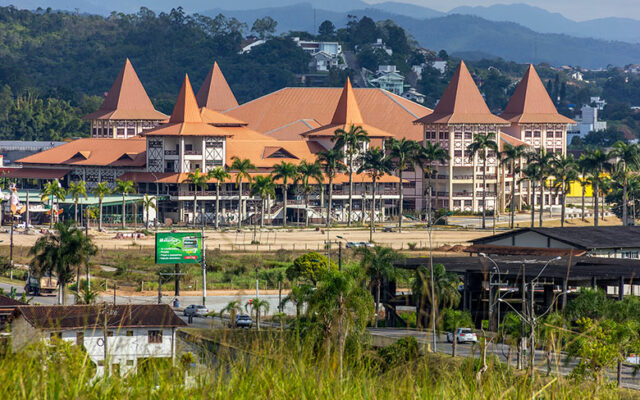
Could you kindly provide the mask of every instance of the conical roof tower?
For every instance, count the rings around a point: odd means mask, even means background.
[[[211,110],[222,112],[238,106],[238,103],[223,74],[217,62],[215,62],[212,68],[209,72],[198,92],[196,96],[199,107],[205,107]]]

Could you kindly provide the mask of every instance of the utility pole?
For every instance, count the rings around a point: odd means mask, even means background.
[[[29,231],[30,212],[29,211],[30,200],[29,196],[29,192],[27,189],[26,194],[26,204],[25,227],[25,232],[28,233]]]
[[[158,277],[158,304],[161,304],[162,302],[162,292],[161,288],[162,282],[162,277],[160,274]]]
[[[339,265],[339,271],[342,271],[342,242],[340,241],[338,242],[339,246],[339,262],[338,267]]]
[[[14,214],[15,213],[11,212],[10,217],[11,218],[10,223],[10,279],[13,279],[13,274],[14,260],[13,256],[14,242]]]
[[[174,282],[174,294],[175,296],[179,296],[180,294],[179,271],[180,267],[179,264],[175,264],[174,267],[174,275],[175,273]]]
[[[201,262],[203,282],[202,287],[202,294],[203,306],[206,306],[207,289],[206,260],[205,232],[203,227],[202,231],[201,244]],[[216,210],[216,219],[218,216]]]
[[[525,318],[521,318],[521,342],[519,354],[520,360],[519,364],[521,369],[524,369],[524,350],[526,346],[526,323],[524,319]],[[521,292],[522,308],[521,308],[523,317],[527,314],[526,307],[526,287],[525,264],[522,264],[522,281]]]

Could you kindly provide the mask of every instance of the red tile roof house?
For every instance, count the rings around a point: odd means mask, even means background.
[[[176,350],[176,330],[186,325],[168,305],[105,305],[45,306],[24,306],[18,307],[11,325],[12,339],[12,351],[19,351],[29,344],[39,341],[50,342],[51,339],[58,338],[84,347],[90,358],[97,366],[96,376],[102,376],[105,372],[105,358],[111,372],[124,374],[130,371],[134,371],[139,363],[145,360],[155,358],[174,359]]]

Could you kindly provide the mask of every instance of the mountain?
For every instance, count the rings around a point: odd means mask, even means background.
[[[558,33],[581,37],[589,37],[610,40],[626,41],[632,43],[640,43],[640,21],[627,18],[604,18],[578,22],[565,17],[558,13],[552,13],[541,8],[524,4],[498,4],[490,6],[463,6],[452,9],[448,14],[474,15],[492,21],[505,21],[514,22],[538,32],[545,33]]]
[[[385,2],[367,5],[367,8],[378,10],[394,14],[412,17],[422,19],[438,17],[445,15],[445,13],[426,7],[405,3],[388,1],[390,2]]]

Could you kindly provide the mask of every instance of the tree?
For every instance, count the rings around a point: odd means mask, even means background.
[[[281,161],[282,162],[273,166],[273,180],[282,180],[283,202],[283,226],[286,227],[287,225],[287,199],[287,195],[289,183],[295,181],[298,175],[298,170],[296,165],[290,162]]]
[[[145,194],[143,198],[141,199],[141,203],[144,209],[145,209],[146,217],[145,226],[148,228],[150,225],[150,218],[149,209],[153,209],[157,211],[156,198],[148,195],[149,194]]]
[[[78,203],[81,196],[87,199],[87,195],[86,182],[82,181],[77,182],[70,182],[68,187],[67,194],[73,198],[74,202],[74,221],[78,222]]]
[[[625,226],[629,225],[628,214],[628,183],[630,172],[637,171],[640,167],[640,149],[637,144],[629,144],[619,141],[614,144],[612,149],[609,154],[609,158],[616,158],[616,169],[618,177],[622,178],[623,193],[622,198],[622,225]]]
[[[102,208],[103,200],[104,196],[112,193],[112,191],[109,187],[107,183],[103,182],[98,182],[91,192],[94,196],[98,197],[99,203],[98,229],[98,231],[102,231],[103,211],[103,206]]]
[[[524,176],[521,180],[527,180],[529,183],[529,188],[531,215],[531,227],[533,228],[535,225],[535,212],[536,190],[536,183],[538,182],[541,175],[540,169],[540,165],[536,163],[528,163],[523,170]]]
[[[220,318],[222,319],[224,313],[229,313],[230,318],[229,326],[235,327],[235,323],[237,314],[242,312],[242,308],[239,300],[231,300],[225,307],[220,310]]]
[[[249,171],[256,169],[256,166],[248,159],[241,159],[236,156],[232,156],[232,163],[230,169],[236,172],[236,187],[238,187],[238,228],[241,228],[243,213],[242,194],[243,184],[243,180],[246,179],[251,186],[252,177]]]
[[[257,330],[260,331],[261,311],[264,310],[265,316],[269,310],[269,303],[267,300],[263,300],[258,297],[256,297],[248,301],[245,305],[245,309],[251,313],[255,313],[256,322]]]
[[[522,338],[528,336],[530,333],[530,329],[529,325],[525,325],[524,337],[523,334],[523,323],[520,316],[513,312],[506,313],[500,326],[500,337],[508,344],[507,365],[511,366],[511,354],[512,348],[515,344],[518,356],[517,361],[517,369],[523,369],[524,361],[522,351]]]
[[[310,163],[304,160],[298,165],[298,176],[301,181],[303,192],[305,196],[305,226],[309,227],[309,196],[312,190],[312,186],[310,183],[310,179],[314,179],[317,184],[321,186],[324,179],[323,174],[322,165],[317,161]]]
[[[386,174],[391,173],[393,166],[391,159],[386,156],[384,150],[377,147],[370,149],[363,154],[361,167],[358,169],[358,173],[367,172],[372,179],[372,196],[371,205],[370,228],[370,242],[373,242],[374,217],[376,208],[376,196],[377,180]]]
[[[436,321],[439,309],[455,307],[459,304],[460,298],[460,294],[458,288],[461,282],[459,277],[455,273],[446,271],[445,267],[441,264],[433,264],[434,290],[435,299],[431,298],[431,279],[429,271],[425,266],[420,266],[416,271],[412,284],[412,292],[415,297],[420,309],[424,309],[425,300],[428,299],[431,306],[431,312],[436,314]],[[422,314],[419,318],[423,318]]]
[[[456,357],[457,349],[457,341],[458,343],[456,332],[458,328],[469,327],[473,326],[473,323],[471,315],[468,311],[449,309],[444,310],[443,317],[443,326],[444,330],[452,333],[453,338],[452,353],[452,357]]]
[[[278,24],[276,20],[269,16],[264,17],[256,19],[252,25],[251,32],[256,33],[260,39],[264,39],[273,36],[276,30]]]
[[[310,296],[314,289],[314,287],[310,285],[306,284],[300,284],[302,285],[292,286],[290,292],[282,301],[279,308],[284,309],[285,305],[290,302],[293,303],[296,309],[296,316],[299,321],[304,304],[309,301],[308,300]]]
[[[333,190],[333,180],[339,172],[344,172],[347,168],[343,161],[344,156],[341,150],[337,149],[330,149],[332,150],[322,151],[317,154],[318,160],[321,164],[328,179],[328,197],[326,217],[326,225],[329,229],[331,217],[330,217],[332,204]]]
[[[589,149],[584,155],[584,164],[588,171],[593,184],[594,206],[594,226],[598,226],[599,212],[599,199],[600,185],[602,181],[603,174],[610,171],[612,166],[609,160],[610,158],[606,151],[599,149]]]
[[[229,173],[225,171],[222,167],[216,167],[216,168],[208,172],[209,179],[216,179],[216,208],[215,227],[216,231],[219,227],[220,213],[219,203],[220,197],[220,185],[224,182],[231,177]]]
[[[332,38],[335,34],[335,26],[331,21],[327,20],[324,20],[320,25],[318,29],[318,33],[321,38],[321,39],[326,40]]]
[[[515,213],[515,192],[518,181],[518,174],[522,166],[522,160],[527,150],[527,145],[520,145],[514,146],[508,143],[504,143],[503,150],[500,154],[501,164],[508,164],[512,178],[512,183],[510,201],[510,228],[514,229]]]
[[[554,189],[561,195],[561,227],[564,227],[566,204],[566,196],[570,189],[571,182],[575,181],[578,177],[578,173],[576,167],[576,162],[572,155],[566,156],[557,153],[556,156],[552,159],[551,164],[554,178]]]
[[[66,192],[62,187],[57,179],[45,184],[43,188],[40,193],[41,201],[45,203],[50,200],[51,202],[50,228],[53,228],[54,220],[58,216],[54,211],[54,200],[58,206],[56,207],[59,211],[59,202],[60,200],[64,201]]]
[[[389,281],[395,279],[396,274],[396,270],[393,264],[396,261],[402,259],[402,255],[391,248],[376,246],[372,249],[368,247],[357,248],[361,258],[360,265],[366,275],[370,280],[369,286],[376,289],[375,300],[375,304],[374,327],[378,328],[378,316],[380,307],[381,293],[381,289],[384,281]]]
[[[275,185],[271,176],[257,176],[254,181],[251,190],[251,196],[259,196],[261,199],[261,209],[260,226],[264,228],[264,221],[265,209],[268,203],[268,200],[271,196],[275,197]]]
[[[495,141],[496,137],[496,133],[490,132],[485,135],[479,134],[474,135],[472,143],[468,145],[467,150],[469,153],[470,158],[477,156],[481,159],[483,163],[482,186],[482,200],[483,204],[482,209],[482,229],[486,229],[486,210],[487,206],[486,199],[486,191],[487,161],[488,151],[491,151],[497,154],[498,150],[498,145]],[[495,202],[494,200],[494,212],[496,212]]]
[[[286,271],[287,278],[292,281],[299,279],[303,279],[310,282],[315,286],[319,280],[331,270],[337,269],[332,261],[329,265],[329,260],[324,256],[316,252],[309,252],[295,259],[292,265]]]
[[[204,191],[207,185],[209,179],[209,175],[200,172],[199,168],[196,168],[194,172],[189,172],[186,181],[189,183],[194,185],[194,191],[193,214],[193,225],[196,226],[197,210],[197,205],[198,191],[199,189]],[[202,226],[204,230],[206,223],[204,199],[200,210]]]
[[[427,200],[426,204],[428,225],[430,225],[432,221],[432,181],[433,175],[437,172],[434,167],[434,164],[439,163],[444,164],[449,158],[448,150],[443,147],[440,143],[433,143],[427,140],[424,145],[420,150],[417,156],[417,160],[423,174],[427,176],[427,187],[425,191],[427,194]]]
[[[361,126],[351,125],[348,130],[341,129],[337,129],[331,139],[331,141],[335,143],[334,149],[343,150],[348,161],[347,165],[349,174],[349,201],[348,222],[348,226],[351,226],[352,219],[353,197],[353,175],[355,168],[354,162],[359,154],[362,152],[361,148],[363,143],[369,143],[370,141],[368,134]]]
[[[65,304],[65,286],[72,281],[74,277],[74,267],[88,264],[90,257],[97,253],[97,248],[93,244],[90,238],[84,235],[81,229],[72,226],[70,221],[64,223],[60,222],[55,224],[55,232],[47,234],[39,238],[29,252],[33,257],[31,263],[40,276],[47,274],[55,274],[58,280],[59,292],[59,304]]]
[[[123,229],[126,227],[126,195],[129,193],[134,193],[136,192],[133,181],[128,180],[124,181],[117,179],[116,184],[114,191],[122,194],[122,218],[121,225]]]
[[[588,176],[589,168],[588,162],[586,158],[585,154],[582,154],[577,162],[577,167],[580,177],[579,179],[581,187],[581,220],[585,222],[585,207],[586,187],[592,183]]]
[[[403,203],[403,171],[413,166],[417,159],[421,147],[418,142],[404,138],[400,139],[390,138],[387,142],[387,147],[389,151],[389,155],[393,161],[395,170],[397,171],[399,179],[398,193],[399,197],[399,209],[398,228],[399,232],[402,232]]]
[[[527,160],[528,164],[537,165],[536,173],[536,177],[539,181],[540,193],[539,218],[539,226],[542,227],[543,223],[543,209],[545,201],[545,188],[547,179],[553,175],[551,167],[553,157],[553,153],[549,153],[543,148],[537,151],[529,152],[527,156]]]

